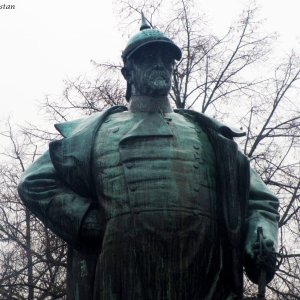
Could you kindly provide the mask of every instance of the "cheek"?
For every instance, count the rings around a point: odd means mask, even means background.
[[[168,66],[166,69],[170,77],[173,75],[173,66]]]
[[[147,70],[147,69],[143,67],[138,67],[140,68],[134,68],[134,72],[133,72],[136,79],[137,80],[141,79],[141,76],[142,78],[145,74]]]
[[[141,92],[145,92],[145,90],[147,90],[149,85],[149,81],[148,77],[145,73],[145,70],[137,70],[134,72],[133,79],[133,83],[136,88]]]
[[[135,78],[135,82],[139,84],[140,85],[146,85],[149,80],[150,71],[152,71],[148,69],[150,68],[138,68],[140,69],[136,69],[135,72],[134,76]]]

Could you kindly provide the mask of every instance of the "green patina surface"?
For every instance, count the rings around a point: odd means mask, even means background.
[[[155,29],[145,29],[130,40],[125,52],[125,62],[129,53],[135,53],[129,64],[122,71],[133,94],[129,108],[115,107],[84,119],[56,125],[64,138],[51,143],[48,151],[26,170],[20,181],[19,193],[26,206],[52,230],[70,245],[70,254],[68,299],[121,300],[194,300],[205,299],[210,300],[241,299],[243,287],[243,266],[252,281],[258,282],[260,271],[256,263],[257,228],[263,228],[264,238],[271,246],[264,248],[267,259],[277,245],[278,215],[278,200],[267,188],[255,172],[249,166],[249,161],[239,150],[233,138],[242,134],[202,114],[189,110],[172,111],[166,97],[170,89],[174,59],[181,57],[180,48]],[[275,271],[267,268],[267,282],[272,279]],[[170,59],[168,55],[170,49],[174,50]],[[169,47],[161,46],[162,40]]]

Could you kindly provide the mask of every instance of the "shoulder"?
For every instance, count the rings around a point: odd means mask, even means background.
[[[226,137],[231,139],[235,137],[241,137],[246,135],[246,133],[240,130],[224,124],[220,122],[213,118],[209,117],[206,115],[202,113],[197,112],[193,110],[181,109],[176,109],[175,112],[186,116],[191,117],[201,125],[214,131]]]
[[[93,115],[83,118],[61,123],[58,123],[54,125],[57,131],[64,137],[68,137],[80,132],[87,130],[91,130],[100,123],[101,124],[106,117],[111,114],[114,113],[127,110],[128,109],[124,106],[114,106],[110,108],[100,112],[94,113]]]

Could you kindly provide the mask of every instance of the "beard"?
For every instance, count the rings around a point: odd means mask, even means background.
[[[154,71],[149,72],[148,81],[149,92],[150,92],[152,96],[164,96],[168,94],[171,87],[171,82],[170,77],[167,73],[166,71],[156,70],[152,70]]]
[[[171,75],[165,70],[163,70],[151,69],[138,78],[137,79],[136,86],[141,93],[141,94],[145,95],[154,96],[167,96],[170,90],[171,86]]]

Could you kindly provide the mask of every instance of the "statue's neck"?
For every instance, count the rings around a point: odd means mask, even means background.
[[[169,113],[174,111],[171,107],[169,100],[167,96],[154,97],[150,96],[143,96],[133,95],[130,99],[129,105],[128,106],[128,110],[131,112],[158,112]]]

